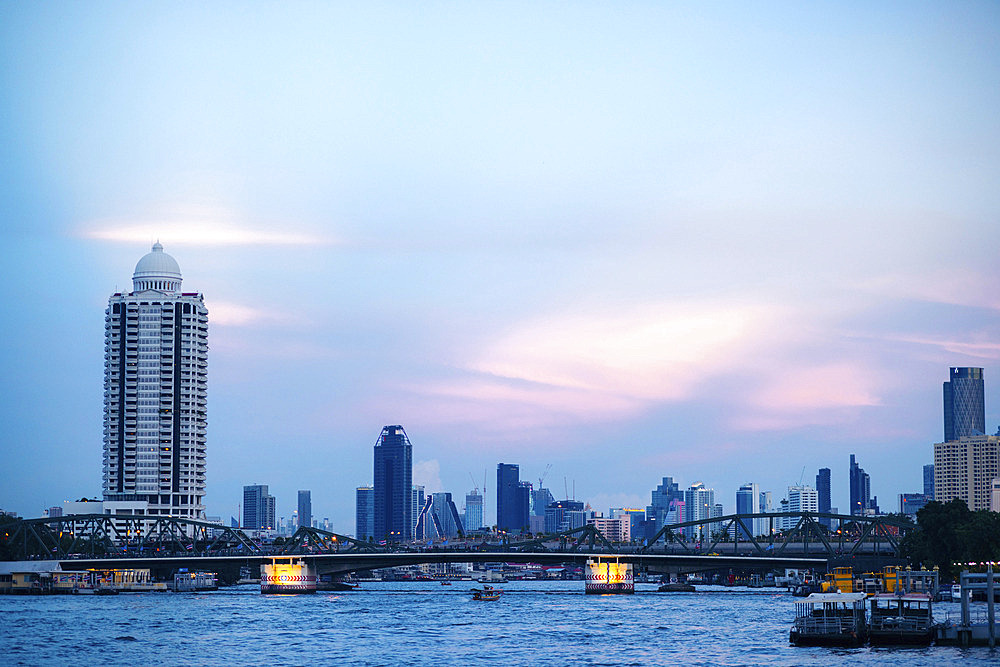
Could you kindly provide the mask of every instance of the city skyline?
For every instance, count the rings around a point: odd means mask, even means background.
[[[413,440],[413,483],[460,499],[488,472],[484,523],[495,524],[494,466],[513,460],[527,482],[546,474],[557,499],[567,486],[596,508],[646,507],[661,478],[704,483],[728,509],[748,480],[779,497],[807,471],[831,468],[831,506],[849,508],[847,457],[856,453],[884,510],[894,509],[898,493],[917,493],[942,431],[941,385],[950,368],[985,368],[985,432],[993,434],[1000,423],[999,199],[998,6],[682,7],[458,7],[417,12],[402,7],[164,7],[130,10],[100,4],[57,9],[21,4],[0,7],[0,135],[7,150],[0,177],[3,202],[0,373],[1,507],[30,517],[63,501],[102,495],[104,307],[130,284],[129,267],[158,240],[178,261],[211,315],[205,514],[235,517],[245,484],[266,482],[282,516],[291,517],[299,489],[311,489],[314,516],[329,517],[337,532],[353,532],[356,487],[372,484],[371,437],[384,424],[404,424]]]

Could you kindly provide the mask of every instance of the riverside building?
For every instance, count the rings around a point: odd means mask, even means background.
[[[957,498],[964,500],[971,511],[990,510],[993,479],[1000,476],[1000,434],[991,436],[981,435],[962,437],[953,441],[934,444],[934,499],[945,503]]]
[[[105,317],[105,353],[103,487],[105,506],[116,503],[120,513],[204,519],[205,472],[206,458],[207,344],[208,313],[201,293],[181,291],[182,276],[177,262],[157,242],[135,267],[132,291],[111,295]]]

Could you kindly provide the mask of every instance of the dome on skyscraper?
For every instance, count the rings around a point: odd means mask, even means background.
[[[157,241],[152,247],[151,252],[142,257],[137,264],[133,276],[134,290],[139,291],[150,289],[171,292],[179,289],[182,277],[177,261],[170,255],[164,252],[161,244]]]

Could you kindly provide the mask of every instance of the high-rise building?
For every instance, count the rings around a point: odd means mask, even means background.
[[[794,485],[788,487],[788,512],[817,512],[819,504],[818,494],[817,490],[810,486],[806,485]]]
[[[464,525],[466,532],[478,530],[484,526],[483,519],[484,499],[477,488],[467,493],[465,499]]]
[[[307,526],[305,527],[312,527],[311,490],[298,490],[298,527]]]
[[[934,464],[927,464],[923,466],[923,495],[927,496],[930,500],[934,500],[935,496],[934,491]]]
[[[545,524],[545,533],[556,533],[571,530],[572,522],[569,515],[574,512],[584,512],[584,504],[581,502],[568,499],[551,503],[546,509]]]
[[[413,527],[412,512],[412,446],[402,425],[388,425],[383,428],[374,448],[374,536],[377,541],[385,540],[395,542],[411,539]]]
[[[533,516],[539,516],[544,517],[546,508],[555,500],[549,489],[540,486],[539,488],[531,491],[531,497],[529,514]]]
[[[990,509],[992,486],[992,480],[1000,475],[1000,435],[980,435],[965,437],[934,445],[934,486],[935,500],[946,503],[956,498],[963,499],[972,511]]]
[[[918,511],[924,507],[932,499],[924,494],[899,494],[899,513],[911,516],[915,518]]]
[[[679,485],[670,477],[663,477],[661,482],[651,493],[651,502],[646,511],[647,520],[651,521],[654,532],[669,523],[666,519],[670,513],[672,501],[683,501],[683,495],[679,489]]]
[[[276,520],[276,502],[274,497],[269,494],[267,485],[246,485],[243,492],[243,528],[258,530],[273,530],[277,527]]]
[[[757,483],[747,482],[739,488],[736,494],[736,514],[757,514],[761,513],[760,501],[761,495]],[[747,530],[752,531],[754,537],[764,534],[766,530],[766,519],[741,519],[745,527],[739,527],[739,538],[745,540],[749,538]]]
[[[832,505],[831,498],[831,470],[828,468],[820,468],[816,477],[816,489],[818,496],[818,511],[821,513],[830,513]],[[829,518],[820,518],[818,522],[830,529],[833,520]]]
[[[713,513],[715,509],[714,489],[706,488],[702,482],[697,482],[684,491],[684,521],[696,521],[713,518]],[[693,532],[701,537],[710,536],[712,528],[709,524],[697,527]]]
[[[374,538],[374,487],[370,486],[362,486],[356,488],[356,514],[355,537],[360,540],[369,540]]]
[[[983,368],[965,367],[951,367],[950,372],[950,381],[943,383],[944,437],[945,442],[956,440],[962,437],[985,434],[985,410]]]
[[[872,504],[870,490],[870,479],[868,474],[858,465],[854,454],[850,454],[849,476],[850,492],[850,515],[867,515]]]
[[[497,467],[497,526],[499,530],[510,532],[518,532],[529,529],[530,484],[519,482],[519,465],[500,463]]]
[[[412,526],[411,533],[414,539],[423,539],[423,535],[418,535],[416,531],[420,513],[425,503],[425,487],[422,485],[413,485],[411,496],[411,522]]]
[[[157,242],[135,267],[132,291],[111,295],[105,317],[105,347],[103,489],[105,501],[139,503],[146,516],[162,515],[204,519],[207,379],[207,336],[208,314],[201,293],[181,292],[182,278],[178,264]]]
[[[448,492],[440,492],[431,494],[433,500],[431,508],[435,516],[435,523],[440,537],[452,537],[464,533],[463,526],[456,506],[452,498],[452,494]]]

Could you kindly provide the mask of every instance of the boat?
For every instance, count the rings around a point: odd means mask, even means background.
[[[954,584],[951,588],[951,600],[957,602],[961,602],[962,592],[962,588],[960,584]]]
[[[794,624],[790,631],[790,643],[799,646],[829,645],[834,646],[861,646],[867,641],[868,633],[865,604],[866,596],[863,592],[856,593],[814,593],[805,598],[795,601],[796,614]]]
[[[671,582],[660,585],[657,592],[696,592],[695,586],[689,583]]]
[[[444,580],[443,580],[439,583],[443,586],[448,586],[452,585],[450,581]]]
[[[930,595],[922,593],[911,593],[900,595],[889,593],[875,595],[871,600],[871,613],[869,627],[869,638],[872,645],[929,645],[934,638],[935,630],[932,615],[932,599]]]
[[[475,588],[471,589],[473,597],[473,600],[490,601],[494,601],[499,599],[503,590],[494,588],[492,586],[486,585],[481,589]]]

